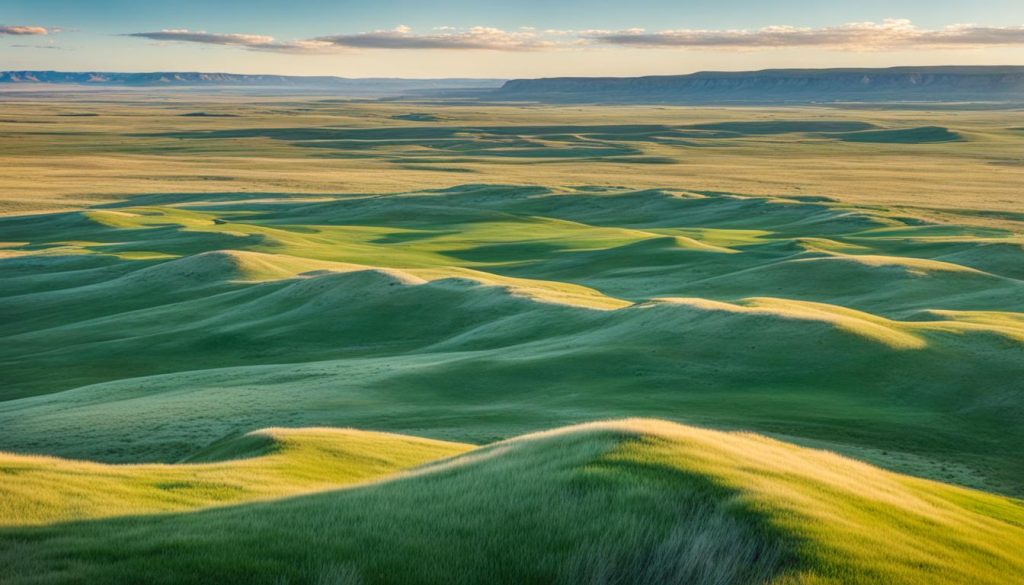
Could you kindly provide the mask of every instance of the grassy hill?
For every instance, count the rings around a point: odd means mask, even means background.
[[[110,465],[48,457],[0,453],[0,473],[5,474],[0,486],[0,526],[38,525],[130,514],[176,511],[305,493],[372,480],[380,476],[468,450],[471,446],[374,432],[323,428],[292,429],[276,428],[257,431],[219,441],[177,464]]]
[[[690,583],[866,583],[1007,583],[1024,577],[1024,509],[1018,501],[898,475],[828,453],[810,450],[747,433],[723,433],[652,420],[626,420],[562,428],[503,441],[375,483],[268,502],[184,512],[77,521],[18,529],[18,505],[0,530],[0,553],[9,583],[135,582],[168,583]],[[460,446],[349,432],[308,430],[288,432],[289,441],[345,446],[339,465],[361,478],[385,470],[371,454],[381,449],[391,454],[399,440],[441,457],[460,450]],[[25,478],[41,491],[71,490],[58,475]],[[63,461],[55,469],[101,479],[107,470]],[[264,457],[228,463],[257,472],[271,462]],[[149,513],[175,497],[153,486]],[[275,458],[305,458],[301,449],[285,450]],[[199,474],[194,483],[201,486],[209,479]],[[180,489],[197,487],[184,478]]]
[[[270,426],[356,426],[479,443],[544,428],[609,416],[636,415],[759,430],[815,442],[906,472],[1019,495],[1024,475],[1015,447],[1024,403],[1024,281],[1020,272],[1024,241],[1013,231],[927,222],[892,210],[853,207],[825,199],[597,188],[563,189],[469,185],[445,190],[310,201],[264,195],[162,196],[78,212],[0,219],[5,236],[16,242],[0,266],[1,365],[5,372],[0,421],[9,431],[0,441],[1,448],[117,462],[175,461],[220,438]]]

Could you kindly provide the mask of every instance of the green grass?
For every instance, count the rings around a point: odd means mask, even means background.
[[[1024,471],[1013,444],[1020,436],[1020,380],[1024,378],[1024,286],[1019,271],[1024,249],[1020,235],[1001,229],[929,223],[888,210],[857,208],[817,198],[757,197],[710,193],[470,185],[444,190],[311,201],[258,195],[168,196],[70,213],[0,219],[14,244],[0,267],[5,335],[0,341],[0,361],[6,376],[0,420],[9,431],[0,444],[5,449],[125,462],[176,460],[227,434],[280,425],[354,425],[477,443],[561,424],[626,414],[753,429],[829,443],[834,449],[892,451],[877,461],[903,471],[1019,495]]]
[[[10,583],[136,582],[167,583],[680,583],[875,584],[1008,583],[1024,577],[1024,507],[1012,500],[894,474],[825,452],[813,451],[745,433],[722,433],[648,420],[629,420],[572,427],[508,440],[374,484],[269,502],[188,512],[0,529],[0,554]],[[41,480],[41,489],[62,489]]]
[[[290,429],[276,428],[228,437],[189,457],[186,462],[170,465],[110,465],[45,457],[0,453],[0,526],[39,525],[131,514],[178,511],[313,492],[363,482],[469,449],[468,445],[346,429]]]

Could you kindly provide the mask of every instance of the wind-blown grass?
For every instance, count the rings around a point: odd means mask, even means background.
[[[277,501],[174,515],[145,516],[0,530],[0,551],[12,583],[117,582],[188,583],[313,583],[329,578],[358,583],[636,583],[644,584],[803,583],[1007,583],[1024,576],[1024,508],[1012,500],[893,474],[825,452],[813,451],[745,433],[724,433],[647,420],[630,420],[573,427],[507,440],[373,485]]]
[[[469,449],[468,445],[348,429],[276,429],[267,429],[221,440],[185,462],[171,465],[111,465],[38,456],[0,454],[0,526],[50,523],[118,515],[175,511],[305,493],[365,481]]]

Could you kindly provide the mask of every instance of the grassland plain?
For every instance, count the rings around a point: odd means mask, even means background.
[[[7,92],[0,93],[0,211],[12,213],[73,208],[145,193],[278,192],[316,194],[397,192],[481,182],[548,186],[587,185],[706,190],[765,195],[824,195],[851,203],[914,208],[915,213],[1004,226],[1009,219],[1020,220],[1020,184],[1024,183],[1024,111],[961,106],[757,108],[702,108],[646,106],[557,106],[526,104],[422,103],[355,101],[330,97],[277,97],[126,92]]]
[[[167,95],[159,99],[90,93],[28,100],[3,96],[0,188],[8,215],[0,218],[0,451],[0,566],[0,582],[193,582],[1003,583],[1021,576],[1024,415],[1024,237],[1021,233],[1021,113],[968,110],[589,108]],[[759,432],[808,447],[827,448],[918,479],[761,437],[640,419],[510,437],[624,415]]]

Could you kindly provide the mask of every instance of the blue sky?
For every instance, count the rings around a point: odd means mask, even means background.
[[[1024,0],[937,1],[915,0],[862,0],[846,2],[798,0],[632,1],[530,0],[495,2],[461,0],[378,0],[374,2],[311,0],[146,1],[108,0],[0,0],[0,69],[193,70],[360,76],[467,76],[510,77],[554,75],[627,75],[681,73],[704,69],[738,70],[771,67],[876,66],[911,64],[1024,64]]]

